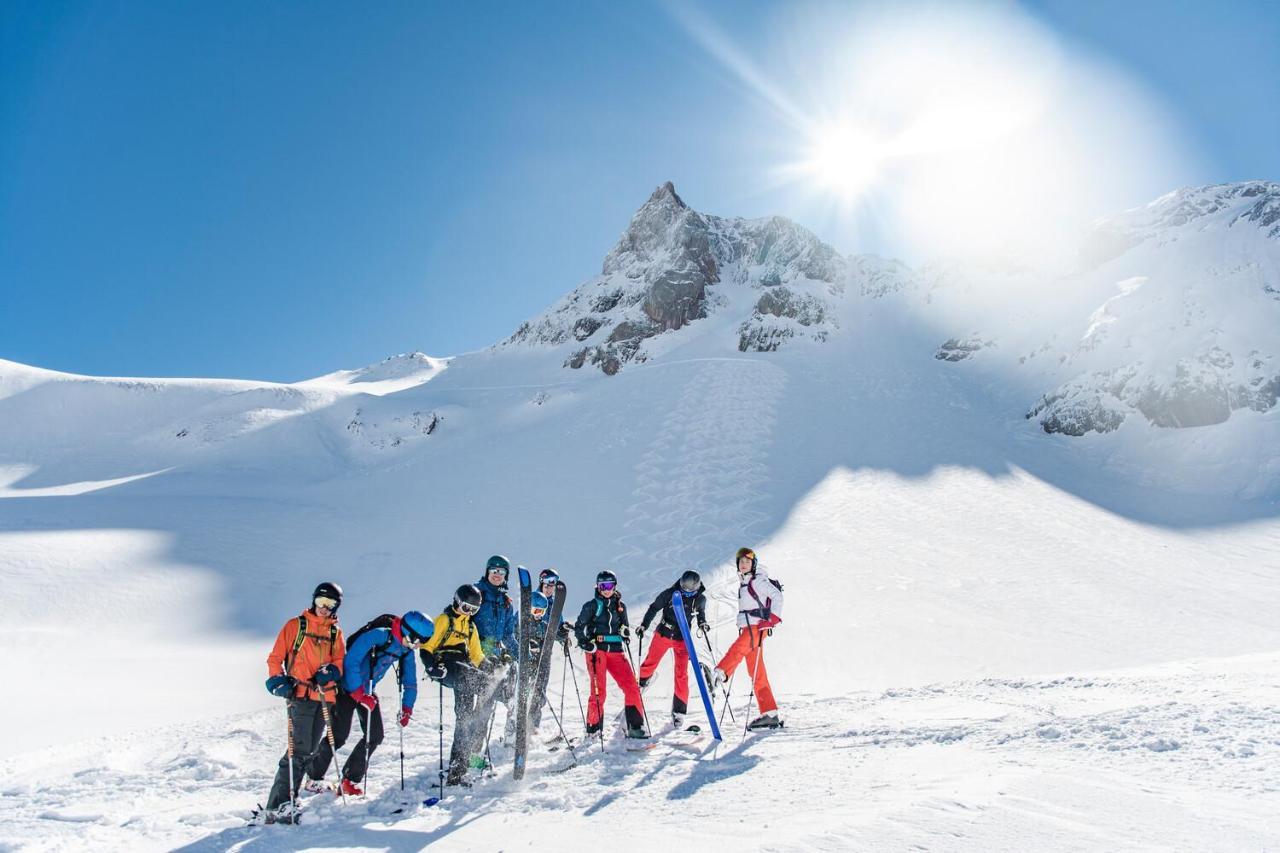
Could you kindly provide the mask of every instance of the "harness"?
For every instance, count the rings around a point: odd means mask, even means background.
[[[315,634],[307,632],[307,621],[304,613],[298,616],[298,629],[292,649],[286,658],[285,667],[285,674],[291,674],[292,667],[298,653],[307,638],[328,641],[330,654],[336,641],[338,628],[336,622],[330,625],[330,629],[327,637],[322,634]]]
[[[768,619],[771,614],[771,607],[765,605],[755,591],[753,586],[755,578],[753,577],[746,585],[749,594],[759,606],[755,609],[742,612],[749,617],[754,617],[760,620]]]

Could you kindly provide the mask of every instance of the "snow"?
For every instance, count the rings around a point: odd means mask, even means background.
[[[909,272],[889,262],[850,258],[848,287],[822,291],[825,336],[796,334],[775,351],[740,351],[741,331],[767,285],[746,268],[708,287],[708,316],[645,340],[644,355],[612,376],[562,366],[576,342],[526,342],[440,360],[417,353],[291,385],[243,380],[92,378],[0,362],[0,664],[11,677],[0,754],[0,849],[493,849],[596,846],[605,826],[614,849],[650,849],[678,816],[681,842],[718,849],[1264,849],[1280,845],[1280,712],[1280,537],[1277,411],[1238,410],[1211,427],[1164,429],[1132,415],[1108,434],[1048,435],[1025,411],[1073,370],[1124,367],[1104,345],[1062,362],[1106,301],[1108,340],[1127,322],[1154,353],[1169,316],[1117,307],[1167,286],[1178,246],[1202,257],[1191,234],[1162,231],[1085,273],[1054,333],[1032,298],[993,312],[997,293],[1031,273]],[[497,552],[534,569],[555,565],[569,585],[570,609],[585,600],[596,570],[613,567],[635,616],[687,567],[704,573],[717,648],[732,641],[736,587],[728,560],[745,543],[786,587],[787,610],[765,653],[787,727],[742,737],[749,696],[739,674],[723,745],[704,751],[665,742],[646,754],[582,744],[573,770],[565,753],[535,745],[525,781],[512,783],[505,747],[497,747],[499,777],[421,808],[437,773],[437,692],[425,686],[405,741],[408,810],[400,815],[396,731],[374,757],[367,803],[316,798],[302,826],[244,828],[249,808],[264,800],[284,741],[281,703],[261,689],[269,643],[321,579],[346,587],[341,619],[350,631],[378,612],[438,609]],[[1196,291],[1232,348],[1266,349],[1276,334],[1260,312],[1280,303],[1245,294],[1250,274],[1275,285],[1272,249],[1249,236],[1235,244],[1254,270]],[[652,721],[661,726],[672,695],[667,662],[645,694]],[[947,339],[991,341],[957,363],[934,358]],[[570,680],[563,709],[571,735],[582,729]],[[779,274],[800,294],[817,282],[789,266]],[[791,233],[804,264],[824,253]],[[552,669],[551,699],[559,711],[562,657]],[[1247,226],[1230,194],[1218,214]]]

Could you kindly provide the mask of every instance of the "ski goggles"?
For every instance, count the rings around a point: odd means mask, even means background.
[[[480,609],[479,605],[475,605],[460,601],[456,603],[457,608],[462,614],[469,615],[475,615]]]
[[[597,588],[605,591],[614,590],[617,586],[616,582],[610,581],[601,581],[596,584]]]
[[[540,581],[540,586],[544,587],[549,586],[553,586],[561,579],[556,575],[548,575]]]
[[[535,620],[540,619],[547,613],[546,608],[533,607],[531,610],[531,615]]]
[[[320,596],[315,598],[313,602],[316,607],[334,611],[338,608],[339,602],[338,600],[330,597]]]
[[[487,569],[487,574],[500,574],[504,578],[509,577],[509,569],[501,567],[492,567]]]
[[[691,594],[697,591],[700,581],[682,581],[680,583],[680,589],[687,594]]]

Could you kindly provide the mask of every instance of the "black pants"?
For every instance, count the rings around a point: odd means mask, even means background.
[[[479,670],[461,663],[449,664],[445,685],[451,687],[454,693],[455,717],[455,732],[450,754],[449,767],[449,779],[452,784],[458,782],[468,769],[470,757],[484,754],[489,721],[494,710],[498,685],[484,673]]]
[[[344,746],[350,734],[354,718],[358,718],[363,731],[368,733],[356,745],[344,765],[342,776],[356,783],[365,777],[370,756],[383,741],[384,733],[380,702],[370,720],[370,713],[359,705],[344,691],[338,691],[338,698],[331,709],[335,746],[340,749]],[[308,775],[313,779],[324,779],[333,757],[327,738],[320,745],[308,765]]]
[[[304,769],[310,761],[324,735],[324,722],[320,703],[314,700],[292,698],[287,703],[289,717],[292,723],[293,755],[292,780],[295,792],[302,785]],[[273,810],[290,799],[290,769],[289,754],[287,749],[280,759],[277,773],[266,804],[267,810]]]

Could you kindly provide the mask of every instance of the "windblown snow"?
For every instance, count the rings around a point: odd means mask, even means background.
[[[837,252],[786,219],[732,220],[695,212],[666,184],[642,207],[595,276],[496,347],[444,360],[416,353],[298,383],[77,377],[0,360],[0,665],[11,675],[0,764],[0,847],[7,849],[593,849],[648,850],[665,839],[706,849],[1269,849],[1280,844],[1280,418],[1274,409],[1280,380],[1280,185],[1259,181],[1180,191],[1096,225],[1072,270],[921,268]],[[751,700],[743,676],[734,681],[724,744],[665,742],[643,754],[581,741],[573,754],[543,745],[557,729],[545,718],[523,782],[510,781],[510,751],[495,738],[496,777],[424,807],[437,773],[439,695],[426,684],[404,738],[406,792],[400,792],[397,732],[373,755],[368,800],[345,803],[317,794],[300,826],[244,827],[250,808],[264,799],[286,736],[282,704],[262,689],[269,643],[321,579],[346,588],[341,618],[349,632],[378,613],[417,608],[433,614],[497,552],[535,570],[554,565],[569,585],[569,611],[588,598],[596,570],[614,568],[634,618],[686,568],[707,579],[717,649],[732,641],[736,592],[729,559],[745,543],[786,586],[787,610],[766,654],[786,728],[743,737]],[[554,659],[549,698],[572,736],[582,729],[572,677],[586,690],[582,657]],[[656,728],[671,707],[671,665],[664,663],[644,697]],[[451,698],[444,695],[445,749],[452,734]],[[393,705],[393,678],[379,692]]]

